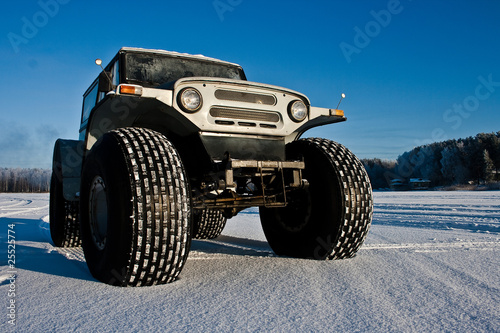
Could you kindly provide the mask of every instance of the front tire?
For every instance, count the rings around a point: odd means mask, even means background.
[[[287,159],[292,160],[304,159],[305,165],[303,176],[309,183],[308,188],[291,192],[288,196],[288,205],[283,208],[260,208],[261,221],[265,235],[271,247],[277,254],[294,257],[320,259],[339,259],[353,257],[361,246],[368,232],[372,217],[373,205],[371,186],[366,172],[360,161],[345,147],[335,142],[324,139],[303,139],[288,144],[286,148]]]
[[[188,255],[191,239],[190,229],[191,209],[189,182],[178,153],[165,136],[152,130],[137,128],[122,128],[103,135],[93,147],[85,160],[82,174],[81,201],[81,221],[84,253],[89,269],[94,277],[107,284],[122,286],[144,286],[168,283],[176,280],[184,265]]]

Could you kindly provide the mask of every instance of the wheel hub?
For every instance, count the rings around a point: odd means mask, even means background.
[[[311,200],[309,192],[306,188],[302,190],[297,190],[289,195],[288,199],[287,214],[285,218],[279,217],[278,221],[284,229],[290,232],[300,232],[309,222],[311,214]]]
[[[108,216],[106,192],[106,187],[102,178],[98,176],[93,180],[90,188],[89,203],[89,211],[91,235],[95,245],[100,250],[104,249],[106,242],[108,220]]]

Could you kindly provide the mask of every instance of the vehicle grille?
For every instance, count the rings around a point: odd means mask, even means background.
[[[220,89],[215,91],[215,97],[220,100],[236,101],[256,104],[269,105],[276,105],[276,98],[272,95],[259,94],[255,93],[243,92],[239,91],[223,90]]]
[[[265,111],[261,111],[242,109],[231,109],[225,108],[215,107],[210,109],[210,115],[215,118],[225,118],[241,120],[247,120],[261,122],[273,123],[277,123],[280,121],[280,117],[278,113]]]

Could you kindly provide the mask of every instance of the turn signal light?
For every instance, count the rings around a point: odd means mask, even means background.
[[[142,95],[143,89],[141,86],[131,85],[120,85],[119,88],[120,95],[121,94],[139,95],[138,96]]]
[[[344,115],[344,111],[342,110],[334,109],[330,109],[330,116],[338,116],[343,117]]]

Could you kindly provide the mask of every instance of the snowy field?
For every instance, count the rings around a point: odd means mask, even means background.
[[[366,242],[355,259],[325,262],[276,257],[268,247],[261,229],[257,210],[248,210],[230,220],[222,236],[212,241],[193,241],[190,256],[179,280],[169,285],[137,288],[112,287],[98,282],[88,272],[81,249],[57,249],[51,246],[48,219],[48,194],[0,194],[0,273],[1,331],[36,332],[140,332],[170,331],[175,332],[247,332],[262,331],[285,332],[500,332],[500,191],[484,192],[376,192],[374,220]],[[15,267],[8,267],[8,237],[9,233],[15,240]],[[10,311],[15,317],[15,327],[8,323]],[[11,270],[18,272],[15,280],[9,279]]]

